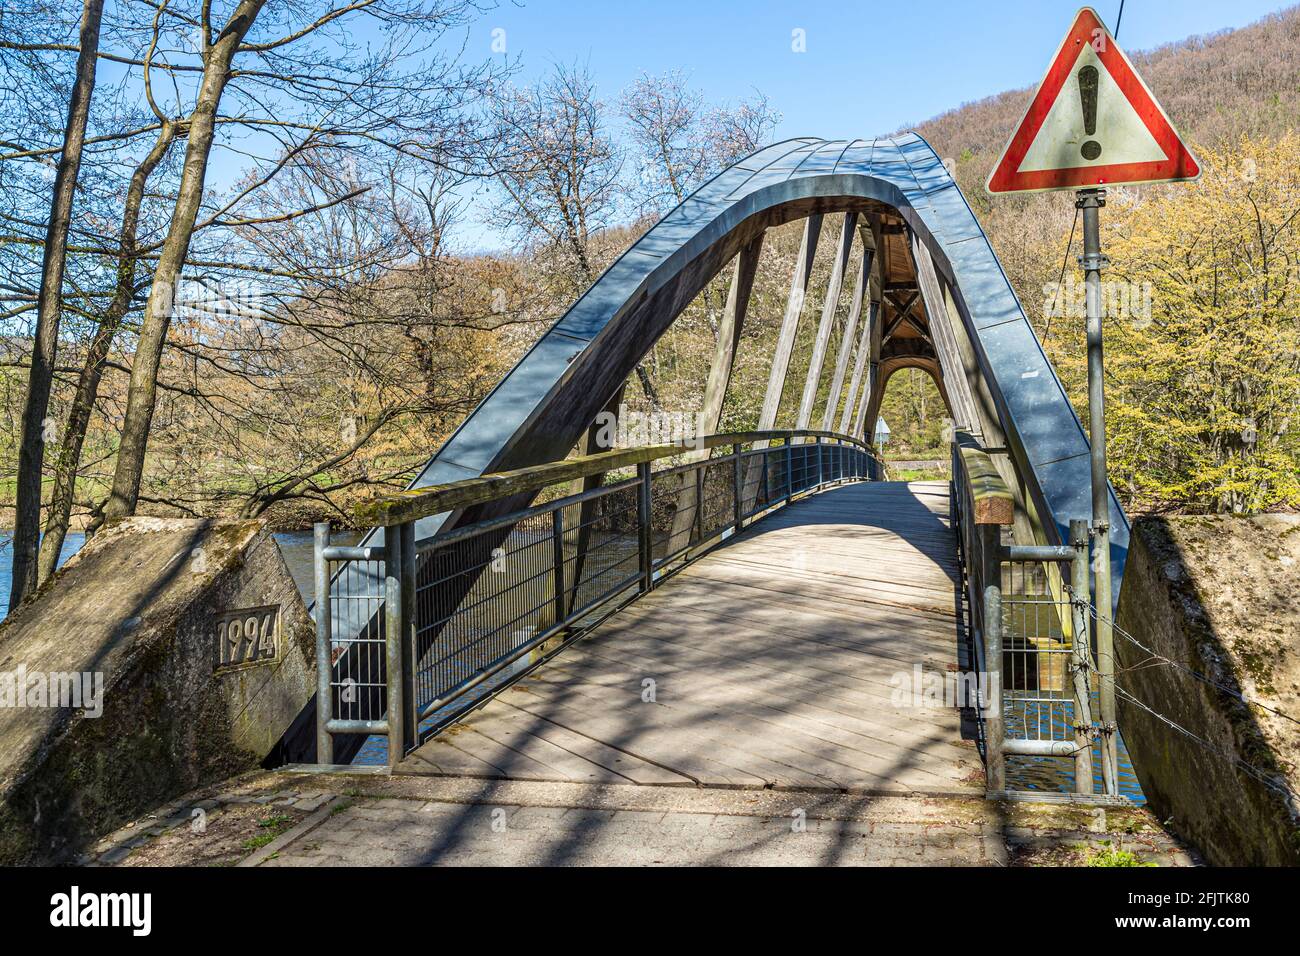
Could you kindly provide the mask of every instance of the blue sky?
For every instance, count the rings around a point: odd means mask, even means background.
[[[525,80],[555,62],[586,61],[597,79],[602,96],[611,100],[642,72],[685,71],[710,100],[737,100],[759,87],[785,117],[777,135],[862,136],[884,134],[987,95],[1036,83],[1081,4],[1075,0],[999,0],[990,4],[948,0],[676,0],[530,0],[521,6],[505,0],[470,32],[467,53],[491,49],[492,29],[503,28],[509,55],[521,57]],[[1144,50],[1192,35],[1245,25],[1290,4],[1267,0],[1126,0],[1118,41],[1127,50]],[[1113,31],[1120,0],[1100,0],[1093,7]],[[793,53],[790,36],[796,27],[806,32],[807,52]]]
[[[682,70],[711,103],[735,102],[760,89],[783,118],[775,136],[869,137],[905,128],[965,103],[1007,90],[1037,84],[1081,4],[1076,0],[1002,0],[984,4],[951,0],[614,0],[502,0],[467,32],[466,58],[491,54],[495,30],[504,30],[505,55],[522,67],[516,81],[526,83],[558,63],[586,62],[597,82],[600,96],[611,103],[641,74]],[[1293,4],[1271,0],[1126,0],[1117,38],[1125,50],[1145,50],[1194,35],[1243,26]],[[463,245],[487,251],[508,245],[471,214],[459,227]],[[1120,0],[1101,0],[1093,6],[1113,32]],[[792,35],[797,28],[804,32],[806,52],[793,52]]]
[[[999,0],[983,4],[954,0],[499,0],[470,26],[443,40],[444,49],[472,62],[503,55],[520,68],[515,81],[526,84],[559,63],[588,65],[603,99],[612,104],[640,74],[682,70],[710,104],[734,103],[760,89],[783,118],[775,139],[806,135],[853,138],[887,134],[988,95],[1037,83],[1079,8],[1078,0]],[[1126,50],[1145,50],[1190,36],[1243,26],[1291,4],[1273,0],[1126,0],[1118,40]],[[483,186],[479,186],[457,231],[460,249],[488,251],[511,247],[510,239],[483,224]],[[218,149],[214,155],[209,184],[228,189],[246,164],[242,153]],[[1120,0],[1100,0],[1093,6],[1113,31]],[[793,52],[792,33],[802,29],[807,51]],[[505,54],[492,50],[504,38]]]

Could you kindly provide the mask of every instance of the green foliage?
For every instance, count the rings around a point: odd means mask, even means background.
[[[908,368],[897,371],[889,378],[881,403],[881,417],[891,430],[884,452],[888,459],[947,459],[949,453],[946,429],[950,421],[946,405],[934,381],[928,373],[920,369]]]
[[[1123,849],[1119,846],[1112,846],[1107,840],[1102,846],[1090,852],[1085,863],[1090,867],[1117,867],[1121,868],[1136,867],[1156,867],[1156,863],[1142,860],[1131,851]]]
[[[1150,309],[1109,310],[1106,318],[1108,437],[1113,480],[1135,508],[1247,514],[1300,505],[1300,188],[1300,135],[1293,133],[1276,140],[1243,138],[1231,151],[1200,150],[1204,173],[1200,183],[1119,192],[1103,213],[1103,247],[1113,265],[1103,276],[1109,288],[1127,292],[1130,303],[1149,297]],[[1072,342],[1054,350],[1053,359],[1075,367],[1066,384],[1082,402],[1080,334],[1071,329]]]

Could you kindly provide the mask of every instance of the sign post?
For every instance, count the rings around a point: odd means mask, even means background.
[[[1021,120],[990,175],[985,187],[991,194],[1076,189],[1076,208],[1082,212],[1084,252],[1078,261],[1084,272],[1087,346],[1094,596],[1102,772],[1106,794],[1118,794],[1117,737],[1113,640],[1113,596],[1110,547],[1110,488],[1107,475],[1104,395],[1102,270],[1109,262],[1100,252],[1099,209],[1105,205],[1106,185],[1188,181],[1200,177],[1199,165],[1153,96],[1095,12],[1086,6],[1079,11]],[[1077,726],[1075,732],[1092,736],[1092,728]]]
[[[1077,191],[1076,207],[1082,211],[1084,253],[1078,260],[1084,271],[1088,377],[1088,391],[1094,584],[1095,634],[1099,681],[1099,716],[1102,739],[1101,766],[1105,792],[1110,795],[1118,794],[1117,763],[1117,730],[1114,676],[1109,500],[1105,426],[1101,271],[1108,262],[1100,251],[1099,210],[1105,203],[1105,190],[1095,187]]]

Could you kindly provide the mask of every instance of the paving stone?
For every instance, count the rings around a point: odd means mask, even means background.
[[[122,845],[108,851],[100,856],[99,862],[104,865],[114,865],[126,859],[135,847]]]
[[[325,803],[332,798],[333,794],[318,794],[307,797],[300,797],[293,801],[291,805],[298,810],[306,812],[313,812]]]

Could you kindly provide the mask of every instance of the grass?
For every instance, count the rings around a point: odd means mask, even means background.
[[[901,469],[891,468],[886,461],[887,476],[890,480],[899,481],[918,481],[945,480],[949,477],[947,468],[931,469]]]
[[[1102,846],[1091,851],[1086,861],[1086,865],[1090,867],[1122,868],[1135,867],[1156,867],[1156,863],[1142,860],[1133,853],[1117,845],[1112,846],[1107,840]]]
[[[264,831],[253,836],[242,842],[241,847],[246,851],[255,851],[269,844],[288,828],[293,821],[293,817],[287,814],[274,814],[257,821],[258,828]]]

